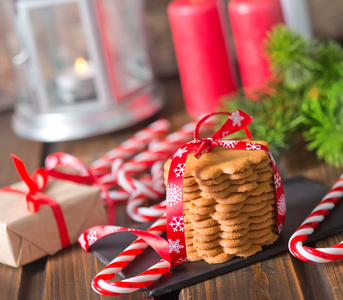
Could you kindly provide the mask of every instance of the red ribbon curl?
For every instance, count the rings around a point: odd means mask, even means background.
[[[100,182],[97,177],[93,175],[89,169],[77,158],[69,154],[60,152],[55,153],[51,154],[46,158],[45,168],[50,176],[60,179],[66,180],[82,184],[93,185],[99,187],[103,194],[104,198],[107,208],[107,216],[109,224],[115,224],[115,209],[114,202],[110,198],[107,188]],[[61,170],[57,170],[58,167],[68,167],[79,174],[72,174]]]

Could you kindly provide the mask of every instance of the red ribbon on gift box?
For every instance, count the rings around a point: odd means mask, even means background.
[[[103,194],[104,198],[107,208],[107,218],[109,224],[115,224],[115,207],[113,202],[110,198],[107,188],[99,181],[97,177],[92,174],[92,173],[79,159],[72,155],[65,153],[60,152],[56,152],[47,156],[45,164],[45,168],[48,174],[53,177],[78,183],[83,184],[93,185],[99,187]],[[59,167],[66,167],[71,169],[78,174],[67,173],[67,171],[58,170]]]
[[[23,162],[23,161],[16,156],[12,154],[13,160],[18,173],[23,181],[28,187],[30,191],[26,192],[10,187],[5,187],[0,190],[4,192],[11,192],[26,195],[27,207],[29,212],[35,213],[38,211],[41,204],[45,204],[50,206],[53,212],[57,225],[60,236],[62,248],[64,248],[70,245],[69,237],[62,210],[61,210],[60,206],[56,200],[43,193],[42,191],[45,187],[48,181],[48,174],[46,170],[42,168],[37,169],[33,174],[31,178]]]
[[[167,267],[179,265],[187,261],[184,231],[183,208],[183,179],[187,156],[189,152],[194,151],[195,158],[199,158],[205,153],[211,151],[214,147],[219,146],[231,149],[254,151],[266,151],[271,159],[271,165],[273,170],[276,199],[278,224],[278,233],[279,235],[284,223],[286,211],[285,198],[283,186],[280,174],[275,162],[268,148],[258,143],[221,139],[229,134],[236,132],[243,129],[250,140],[251,136],[247,127],[252,121],[252,117],[237,109],[235,113],[215,113],[209,114],[199,121],[195,131],[194,140],[179,148],[170,159],[172,159],[169,171],[167,187],[167,197],[166,216],[160,217],[161,224],[167,227],[168,241],[161,239],[147,239],[155,229],[153,224],[145,233],[144,231],[134,232],[135,234],[139,233],[139,237],[145,241],[145,245],[141,240],[135,242],[130,246],[93,279],[92,289],[102,294],[113,295],[132,292],[153,282],[145,279],[147,275],[143,272],[135,277],[126,279],[125,284],[122,282],[106,282],[114,278],[115,274],[130,262],[136,255],[141,253],[147,245],[151,246],[159,253],[163,253],[162,260],[145,272],[152,270],[160,277],[167,272],[165,268],[160,273],[158,270],[160,262],[167,262]],[[133,232],[132,229],[115,226],[98,226],[89,229],[82,234],[79,239],[80,244],[87,252],[92,244],[98,240],[104,237],[119,231],[128,231]],[[228,120],[221,127],[211,138],[200,139],[198,135],[199,128],[203,122],[210,117],[217,114],[225,114],[229,116]],[[168,244],[169,256],[164,253]]]

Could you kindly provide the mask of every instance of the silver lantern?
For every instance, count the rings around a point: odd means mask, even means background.
[[[144,29],[143,12],[144,2],[140,0],[6,0],[11,2],[14,24],[21,50],[14,56],[13,61],[17,69],[15,77],[18,85],[18,99],[13,117],[13,128],[18,135],[30,139],[50,142],[74,139],[90,136],[124,128],[154,115],[163,106],[163,98],[154,78],[148,48],[146,33]]]

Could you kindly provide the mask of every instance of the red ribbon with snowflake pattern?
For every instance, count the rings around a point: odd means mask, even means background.
[[[231,149],[253,151],[266,151],[270,158],[274,176],[274,183],[276,198],[278,221],[278,233],[280,233],[284,223],[286,210],[284,190],[280,174],[272,155],[267,147],[258,143],[230,140],[222,140],[222,138],[240,130],[244,130],[248,138],[251,139],[251,135],[247,127],[252,121],[252,117],[242,111],[238,110],[233,113],[214,113],[204,116],[197,125],[194,135],[195,139],[177,150],[172,157],[168,175],[167,192],[167,229],[169,252],[172,266],[187,262],[186,248],[184,230],[183,207],[183,179],[185,166],[188,153],[194,151],[194,156],[199,159],[204,153],[211,151],[214,147],[219,146]],[[229,115],[228,119],[221,127],[211,138],[199,139],[198,132],[200,125],[210,117],[218,114],[224,114]]]

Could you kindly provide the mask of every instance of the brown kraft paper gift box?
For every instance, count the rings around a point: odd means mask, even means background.
[[[13,192],[4,191],[0,190],[0,263],[15,267],[21,266],[36,260],[47,255],[52,255],[62,249],[60,236],[56,221],[52,210],[50,206],[45,204],[41,204],[38,211],[34,213],[29,212],[27,208],[26,195]],[[48,183],[42,192],[56,200],[59,204],[63,214],[70,240],[70,244],[74,244],[82,232],[93,226],[103,224],[107,224],[106,214],[100,196],[100,192],[99,188],[91,186],[79,184],[64,180],[59,180],[49,177]],[[18,182],[10,187],[24,191],[29,190],[24,182]]]

